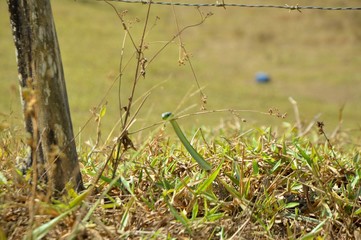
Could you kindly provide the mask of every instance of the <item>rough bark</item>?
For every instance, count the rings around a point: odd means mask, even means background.
[[[8,0],[9,11],[16,52],[20,90],[24,113],[25,125],[28,137],[28,143],[31,149],[30,160],[37,163],[38,176],[42,177],[52,184],[57,191],[62,191],[68,182],[72,183],[78,190],[83,188],[82,178],[80,173],[70,114],[61,58],[56,32],[49,0]]]

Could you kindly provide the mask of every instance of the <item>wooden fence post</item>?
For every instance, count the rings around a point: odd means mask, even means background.
[[[62,63],[51,7],[49,0],[8,0],[9,12],[16,52],[20,90],[23,106],[26,130],[28,135],[27,139],[31,150],[30,160],[36,168],[39,179],[45,179],[58,191],[64,190],[66,184],[70,182],[78,190],[83,189],[82,179],[79,167],[70,114]]]

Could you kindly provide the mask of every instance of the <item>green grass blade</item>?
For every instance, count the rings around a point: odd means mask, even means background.
[[[127,204],[125,211],[122,216],[120,223],[119,230],[119,232],[124,232],[125,229],[128,224],[129,220],[129,211],[131,207],[132,207],[135,200],[135,198],[132,198]]]
[[[320,223],[310,232],[302,237],[301,240],[309,240],[314,239],[317,234],[321,231],[323,226],[328,220],[329,219],[326,219]]]
[[[291,202],[287,203],[284,207],[285,209],[298,207],[300,205],[299,202]]]
[[[206,190],[210,185],[211,187],[211,185],[218,175],[221,168],[223,164],[223,160],[221,163],[215,171],[211,174],[209,176],[201,185],[197,188],[196,193],[198,193],[198,194],[204,191],[206,191]]]
[[[231,174],[233,173],[226,173],[228,172],[224,173],[232,182],[233,184],[238,185],[239,185],[240,181],[237,176],[235,177]]]
[[[361,214],[361,208],[357,209],[354,213],[356,215]]]
[[[273,173],[278,169],[282,162],[282,160],[278,160],[280,161],[277,161],[274,165],[271,170],[271,173]]]
[[[313,164],[311,157],[297,144],[295,144],[296,148],[298,149],[299,153],[306,161],[310,168],[312,168]]]
[[[252,166],[253,174],[254,176],[258,176],[259,174],[259,168],[258,163],[256,159],[253,159],[252,162]]]
[[[225,213],[221,212],[219,213],[215,213],[207,215],[206,219],[208,220],[206,221],[212,222],[216,221],[223,217],[224,217]]]
[[[218,180],[233,197],[239,199],[239,204],[243,210],[247,209],[247,207],[244,203],[243,205],[244,201],[247,205],[248,203],[248,201],[242,197],[242,195],[236,190],[231,186],[226,183],[225,181],[220,178]]]
[[[227,184],[224,180],[220,179],[219,180],[221,183],[230,194],[234,197],[240,199],[238,200],[242,200],[243,198],[239,192],[237,191],[232,187]]]
[[[212,166],[194,149],[185,136],[178,124],[174,119],[171,119],[170,122],[172,125],[178,137],[179,138],[186,149],[197,163],[198,163],[201,168],[208,171],[212,169]]]
[[[172,214],[176,219],[177,220],[183,224],[183,225],[187,230],[187,231],[191,233],[191,231],[189,227],[189,220],[184,216],[178,213],[178,212],[173,206],[170,202],[165,199],[164,199],[166,202],[168,206],[170,211]]]
[[[65,217],[73,210],[71,209],[70,209],[65,212],[61,214],[55,218],[44,224],[33,230],[32,235],[32,239],[40,239],[44,237],[53,227]]]
[[[198,200],[196,200],[193,206],[192,211],[192,217],[191,219],[193,220],[197,218],[198,213],[199,209]]]
[[[93,189],[92,188],[88,188],[87,190],[80,194],[71,201],[70,200],[69,207],[72,208],[76,206],[81,205],[81,204],[83,201],[89,194]]]
[[[233,161],[232,165],[233,165],[234,172],[233,174],[235,175],[237,182],[233,182],[237,185],[238,185],[240,180],[243,179],[243,173],[241,173],[241,170],[239,164],[237,162]]]

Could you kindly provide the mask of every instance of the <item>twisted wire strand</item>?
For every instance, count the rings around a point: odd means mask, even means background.
[[[151,4],[162,5],[182,6],[187,7],[233,7],[256,8],[273,8],[293,10],[301,11],[302,10],[329,10],[327,11],[334,10],[340,11],[353,10],[361,10],[361,7],[333,7],[311,6],[301,6],[297,5],[291,6],[286,4],[284,5],[262,5],[258,4],[254,5],[250,4],[225,3],[221,2],[211,3],[192,3],[174,2],[152,1],[151,0]],[[106,0],[108,1],[128,3],[132,3],[149,4],[149,0]]]

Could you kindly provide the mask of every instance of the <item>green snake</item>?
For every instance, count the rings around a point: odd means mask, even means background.
[[[190,154],[194,160],[198,163],[201,168],[207,171],[211,171],[212,167],[193,147],[187,139],[173,116],[171,112],[166,112],[162,114],[162,119],[165,120],[169,120],[172,126],[178,137],[186,149]]]

